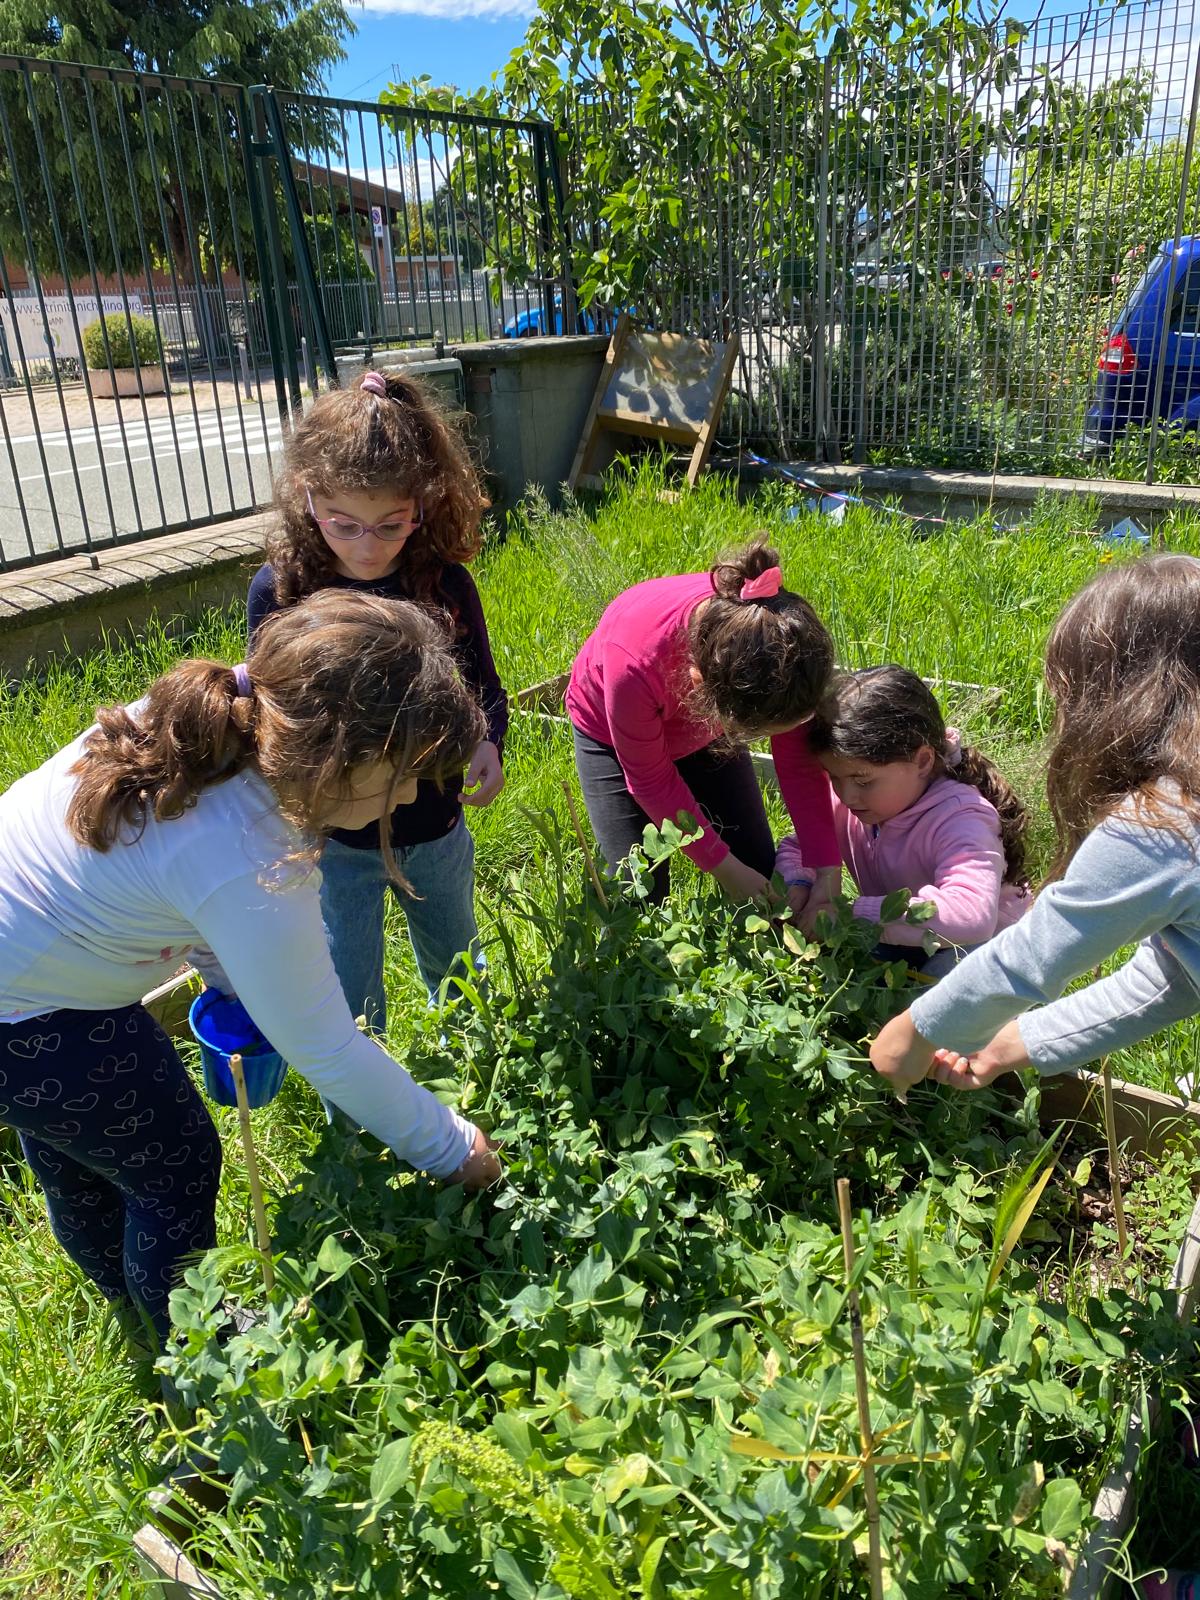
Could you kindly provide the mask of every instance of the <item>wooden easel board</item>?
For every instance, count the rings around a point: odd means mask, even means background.
[[[706,462],[740,348],[736,335],[723,344],[680,334],[640,329],[622,314],[610,344],[567,483],[569,488],[598,486],[600,474],[616,452],[614,436],[629,435],[693,447],[687,478],[694,485]]]

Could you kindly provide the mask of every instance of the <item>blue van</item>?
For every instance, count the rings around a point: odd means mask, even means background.
[[[1165,349],[1159,416],[1169,427],[1194,428],[1200,421],[1200,237],[1184,237],[1176,250],[1173,241],[1161,244],[1109,330],[1100,356],[1095,398],[1085,417],[1083,447],[1088,453],[1105,452],[1128,427],[1149,423],[1154,405],[1155,373],[1160,351]]]

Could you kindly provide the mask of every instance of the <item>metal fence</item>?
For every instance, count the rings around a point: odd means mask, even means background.
[[[336,380],[337,355],[350,349],[497,337],[520,317],[525,329],[550,328],[559,312],[563,238],[553,131],[542,124],[465,117],[0,55],[0,570],[211,521],[267,504],[282,437],[312,388]]]
[[[776,75],[740,76],[726,63],[724,117],[681,110],[666,141],[660,123],[649,130],[609,86],[596,84],[574,107],[569,188],[577,267],[585,271],[605,195],[651,171],[656,193],[678,197],[677,225],[662,228],[634,299],[648,322],[717,337],[736,329],[743,347],[735,395],[722,434],[789,457],[931,463],[1033,471],[1109,470],[1127,476],[1192,469],[1192,438],[1173,423],[1200,414],[1200,278],[1197,130],[1197,4],[1154,0],[1021,24],[1006,17],[956,50],[945,27],[933,27],[930,43],[786,64]],[[612,130],[601,192],[592,192],[586,145],[598,128]],[[603,241],[617,258],[645,248],[633,234]],[[1149,265],[1140,314],[1124,314]]]

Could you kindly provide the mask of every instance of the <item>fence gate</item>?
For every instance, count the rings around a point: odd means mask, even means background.
[[[336,382],[338,355],[392,344],[464,341],[563,325],[561,207],[552,131],[542,124],[476,119],[120,70],[0,55],[0,509],[0,571],[215,521],[268,504],[273,469],[288,427],[318,386]]]

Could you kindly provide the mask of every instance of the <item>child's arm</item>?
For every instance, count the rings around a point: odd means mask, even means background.
[[[969,1057],[941,1051],[933,1074],[940,1080],[959,1088],[977,1088],[1008,1072],[1032,1065],[1045,1075],[1074,1068],[1136,1042],[1194,1014],[1200,1007],[1200,996],[1181,967],[1155,938],[1141,942],[1132,958],[1116,972],[1052,1004],[1027,1013],[1004,1026],[980,1051]]]
[[[261,623],[280,608],[276,597],[275,574],[269,563],[260,568],[251,581],[247,599],[247,629],[248,641],[252,641]]]
[[[675,821],[680,811],[686,811],[703,826],[699,805],[669,755],[662,727],[663,692],[619,645],[608,644],[604,664],[604,697],[610,733],[630,794],[654,822]],[[703,871],[714,872],[730,855],[729,848],[711,826],[705,826],[701,839],[685,847],[685,854]],[[754,894],[764,886],[762,880],[746,892]]]
[[[805,864],[819,872],[836,867],[840,878],[841,853],[834,825],[832,791],[827,774],[811,750],[809,727],[804,724],[788,733],[771,738],[771,749],[778,783],[795,831],[795,836]]]
[[[1123,945],[1139,942],[1196,910],[1200,891],[1191,830],[1184,836],[1166,829],[1144,827],[1125,819],[1111,819],[1089,834],[1062,879],[1042,891],[1028,914],[972,954],[882,1031],[870,1053],[877,1068],[895,1081],[913,1082],[927,1073],[937,1046],[966,1056],[979,1052],[1013,1016],[1057,999],[1071,980],[1102,962]],[[1024,1039],[1052,1039],[1061,1026],[1085,1039],[1093,1028],[1114,1042],[1129,1043],[1156,1030],[1166,1012],[1153,1012],[1155,1020],[1124,1016],[1125,997],[1107,984],[1099,984],[1021,1024]],[[1073,1049],[1047,1044],[1044,1065],[1060,1070],[1090,1058],[1085,1044]],[[1190,997],[1190,1011],[1200,1009],[1200,996],[1178,967],[1170,975],[1171,1008]],[[1080,1001],[1095,1008],[1083,1029],[1071,1024],[1069,1009]],[[1145,981],[1140,965],[1132,981]]]
[[[503,748],[509,719],[508,698],[495,665],[481,601],[472,577],[464,567],[446,569],[455,575],[455,597],[463,633],[458,645],[457,654],[464,679],[474,690],[487,720],[487,736],[474,753],[464,776],[463,804],[475,806],[488,805],[504,787]]]
[[[1005,862],[997,825],[984,816],[965,811],[941,827],[932,847],[937,860],[932,882],[912,890],[912,901],[930,903],[936,908],[933,916],[920,925],[901,920],[884,926],[883,939],[892,944],[920,946],[927,930],[951,945],[976,946],[991,938],[996,930]],[[861,896],[854,903],[855,916],[878,922],[883,897]]]
[[[263,885],[255,871],[225,881],[190,911],[195,926],[257,1026],[289,1064],[358,1123],[367,1128],[413,1166],[439,1177],[452,1177],[471,1156],[478,1129],[420,1085],[380,1046],[356,1027],[334,971],[321,918],[316,875],[287,888]]]
[[[509,720],[508,698],[496,667],[482,605],[477,588],[469,572],[461,567],[454,570],[457,581],[455,597],[459,607],[459,621],[465,631],[457,649],[464,679],[475,691],[488,723],[488,740],[502,753]]]

